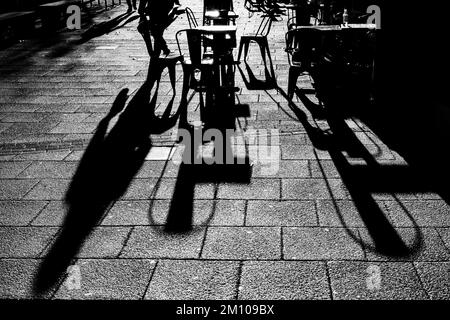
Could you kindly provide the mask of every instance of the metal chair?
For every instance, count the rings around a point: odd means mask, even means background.
[[[196,18],[192,10],[188,7],[187,8],[186,6],[185,11],[189,26],[190,29],[194,29],[194,28],[198,27],[198,23]]]
[[[199,93],[200,101],[200,115],[203,122],[204,118],[205,103],[203,95],[206,92],[208,83],[211,81],[212,73],[213,59],[205,54],[206,46],[203,44],[204,38],[199,30],[195,29],[185,29],[177,31],[176,36],[175,35],[180,55],[184,58],[181,61],[183,69],[183,83],[182,94],[180,104],[181,113],[180,114],[180,126],[185,128],[189,127],[187,116],[188,100],[187,95],[188,97],[189,89]],[[188,46],[187,50],[182,48],[180,41],[180,35],[185,34]]]
[[[234,76],[236,62],[232,59],[232,55],[223,56],[219,55],[215,52],[211,55],[209,48],[205,43],[210,41],[205,32],[197,29],[185,29],[177,32],[175,36],[180,54],[183,56],[182,64],[183,68],[183,84],[182,95],[180,105],[180,126],[188,128],[190,127],[187,120],[188,97],[189,89],[199,93],[200,101],[200,118],[203,123],[207,123],[209,119],[208,115],[212,115],[213,111],[209,106],[216,105],[218,100],[224,97],[228,97],[235,93],[238,89],[234,86]],[[180,38],[183,33],[186,37],[188,48],[182,47]],[[215,51],[214,45],[223,45],[222,41],[212,38],[213,51]],[[212,110],[206,110],[207,108]]]
[[[303,72],[313,73],[316,66],[319,61],[321,44],[321,35],[319,30],[311,28],[289,30],[286,34],[286,51],[288,56],[289,66],[288,93],[288,97],[292,100],[298,78]]]
[[[246,62],[248,55],[249,47],[251,42],[255,42],[259,46],[264,65],[267,70],[267,65],[266,56],[268,57],[270,65],[270,76],[275,80],[275,74],[272,61],[268,42],[267,37],[270,32],[272,25],[273,21],[275,21],[279,15],[269,10],[263,6],[261,6],[261,1],[250,0],[247,1],[249,8],[250,12],[256,12],[253,10],[263,10],[262,19],[260,24],[255,33],[251,35],[242,35],[240,40],[238,56],[237,60],[240,61],[242,53],[244,54],[243,58]]]

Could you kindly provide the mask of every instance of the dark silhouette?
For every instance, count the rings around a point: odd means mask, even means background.
[[[132,9],[137,10],[137,0],[127,0],[128,9],[127,12],[129,13],[133,11],[134,10]]]
[[[165,30],[169,27],[181,12],[178,9],[180,5],[179,0],[169,0],[165,1],[155,0],[141,0],[138,11],[141,17],[140,23],[146,22],[149,24],[150,32],[154,39],[154,56],[157,57],[162,53],[169,56],[170,52],[163,35]],[[147,16],[150,21],[147,22]]]
[[[119,15],[108,21],[103,22],[96,24],[92,26],[82,34],[82,38],[80,39],[79,43],[84,43],[94,38],[107,34],[116,30],[137,19],[138,19],[138,16],[132,16],[128,11],[127,13],[123,13]]]
[[[108,115],[102,119],[81,160],[67,192],[65,198],[67,213],[63,226],[58,236],[41,265],[35,279],[34,286],[34,292],[38,295],[49,290],[62,277],[71,261],[76,255],[83,243],[96,225],[100,222],[107,208],[123,195],[131,181],[141,166],[152,145],[149,134],[160,134],[175,126],[179,113],[171,114],[175,94],[161,118],[156,116],[154,112],[157,105],[157,95],[161,69],[155,60],[150,63],[147,80],[138,91],[122,113],[114,127],[107,133],[107,129],[110,122],[124,107],[127,99],[127,88],[120,92],[115,101]],[[156,85],[155,94],[151,98],[151,90]]]

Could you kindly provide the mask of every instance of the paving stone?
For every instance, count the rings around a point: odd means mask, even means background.
[[[69,179],[72,177],[78,165],[77,163],[60,162],[52,161],[40,161],[32,164],[22,172],[19,176],[21,178],[44,178],[51,179],[49,178]]]
[[[84,152],[85,151],[72,151],[68,156],[64,158],[64,161],[78,161],[82,159]]]
[[[238,277],[239,262],[235,261],[196,261],[190,260],[184,261],[162,260],[158,264],[144,299],[159,300],[177,300],[181,297],[186,300],[218,300],[227,300],[234,299]]]
[[[32,226],[63,226],[67,213],[69,209],[67,205],[64,201],[50,201],[48,204],[41,212],[32,222]]]
[[[201,228],[194,228],[192,231],[184,233],[171,233],[167,232],[161,227],[141,227],[139,226],[134,228],[128,241],[120,257],[129,258],[183,258],[187,259],[198,258],[201,248],[203,240],[205,234],[205,230]]]
[[[321,262],[305,262],[283,261],[245,261],[242,268],[242,272],[239,290],[239,299],[246,300],[303,300],[312,299],[319,300],[330,299],[330,295],[325,263]]]
[[[281,244],[280,228],[271,227],[209,227],[206,237],[205,244],[203,250],[202,257],[208,259],[253,259],[257,260],[268,259],[279,259],[281,256],[280,242]]]
[[[402,227],[413,227],[414,225],[411,219],[419,226],[424,227],[450,227],[450,207],[444,200],[431,200],[425,201],[421,200],[417,201],[409,201],[405,200],[400,203],[393,201],[385,201],[390,216],[395,226]]]
[[[146,155],[145,160],[155,160],[163,161],[171,158],[173,151],[172,152],[172,147],[153,147],[148,151],[150,152]]]
[[[34,200],[62,200],[65,196],[67,190],[71,180],[61,179],[43,179],[26,195],[25,199]]]
[[[48,203],[44,201],[0,201],[0,226],[25,226],[29,224]]]
[[[171,202],[168,200],[155,200],[154,202],[132,201],[119,202],[113,207],[108,215],[102,223],[105,224],[162,225],[166,225],[169,219],[169,214],[175,214],[171,209]],[[191,214],[188,212],[182,213],[190,216],[190,223],[194,226],[208,225],[221,226],[242,226],[244,222],[245,210],[245,202],[232,200],[194,200]]]
[[[374,241],[366,229],[360,229],[360,234],[363,242],[367,244],[365,250],[368,259],[374,261],[447,261],[450,259],[450,255],[438,233],[435,229],[427,228],[422,228],[417,230],[413,228],[396,228],[395,230],[404,245],[407,249],[409,254],[393,256],[382,252],[378,252],[371,249],[374,245]]]
[[[167,162],[165,161],[145,161],[136,176],[138,178],[158,178],[162,176],[176,178],[179,172],[179,166],[174,164],[172,161]]]
[[[157,179],[135,179],[128,188],[127,192],[124,194],[123,199],[134,199],[138,200],[154,198],[152,199],[171,199],[173,195],[176,185],[177,179],[163,178],[160,182],[159,186],[154,190],[157,183]],[[199,183],[194,186],[194,199],[212,199],[214,196],[214,184],[209,184]]]
[[[290,260],[334,260],[338,259],[349,260],[359,260],[364,258],[364,253],[360,245],[351,238],[346,229],[340,228],[322,228],[312,227],[308,228],[286,227],[283,230],[283,250],[284,258]]]
[[[341,177],[333,161],[327,160],[309,160],[311,175],[314,178],[339,178]]]
[[[57,124],[53,123],[14,123],[13,125],[6,129],[3,133],[4,134],[12,136],[23,135],[32,135],[46,133],[50,133],[50,130]]]
[[[1,179],[8,178],[13,178],[17,177],[20,173],[30,165],[30,162],[23,161],[19,161],[11,162],[13,161],[3,162],[4,161],[0,162],[0,177]]]
[[[134,201],[117,201],[111,209],[103,220],[101,224],[104,225],[150,225],[151,223],[149,220],[150,211],[150,207],[151,203],[150,200],[136,200]],[[169,201],[163,200],[155,200],[153,204],[153,212],[157,211],[161,206],[161,202],[168,205]]]
[[[332,159],[328,152],[321,150],[316,149],[312,146],[308,145],[290,145],[288,146],[281,146],[281,154],[283,160],[305,160],[328,159]]]
[[[438,228],[437,230],[439,234],[444,242],[448,250],[450,251],[450,228]]]
[[[0,298],[5,299],[20,299],[43,298],[49,298],[57,288],[51,288],[48,293],[41,295],[37,295],[33,290],[33,283],[35,279],[35,274],[42,260],[34,259],[0,259]]]
[[[82,123],[76,122],[62,122],[59,124],[49,132],[56,134],[61,133],[59,134],[80,133],[91,133],[96,129],[97,125],[96,123],[90,123],[86,122]]]
[[[301,133],[297,134],[291,134],[283,135],[280,137],[281,145],[292,145],[296,144],[301,145],[310,145],[311,143],[306,133],[303,134]]]
[[[319,225],[326,227],[366,227],[366,223],[364,222],[363,217],[364,212],[359,212],[352,200],[338,200],[334,202],[330,200],[317,200],[317,209],[319,220]],[[378,206],[382,214],[388,219],[386,211],[384,208],[383,203],[379,203]]]
[[[131,229],[131,227],[100,227],[93,229],[89,236],[85,241],[81,247],[79,252],[77,256],[81,258],[113,258],[118,256],[125,243],[126,240]]]
[[[284,160],[279,161],[274,161],[258,163],[253,166],[252,177],[256,178],[263,177],[270,177],[293,178],[305,178],[310,176],[308,165],[308,161]]]
[[[0,258],[21,258],[30,257],[28,258],[38,257],[43,250],[56,233],[58,229],[54,228],[28,227],[0,227],[0,237],[2,240],[0,243]]]
[[[68,156],[71,152],[70,150],[57,150],[55,151],[45,151],[39,152],[25,153],[17,155],[14,160],[37,160],[35,161],[45,160],[49,161],[54,160],[61,160]]]
[[[328,262],[328,266],[333,294],[333,298],[337,300],[354,300],[358,299],[367,300],[375,299],[390,300],[420,300],[427,299],[427,295],[421,285],[420,280],[415,271],[412,263],[405,263],[397,262],[393,263],[365,262]],[[380,283],[377,279],[378,273],[380,276]]]
[[[326,183],[323,179],[282,179],[282,199],[287,200],[305,200],[328,199],[349,199],[350,197],[349,193],[341,179],[328,179]]]
[[[317,226],[317,219],[315,206],[313,201],[249,201],[247,209],[246,225],[251,226]]]
[[[418,262],[414,264],[420,277],[424,287],[428,294],[431,299],[438,300],[446,300],[450,299],[450,262]]]
[[[107,299],[134,300],[142,298],[145,292],[148,283],[151,277],[156,263],[152,260],[136,259],[79,259],[76,264],[79,269],[81,277],[80,282],[81,285],[79,289],[69,284],[68,279],[62,284],[55,296],[56,299],[80,299],[84,300],[91,299]]]
[[[217,197],[221,199],[272,199],[277,200],[280,196],[280,183],[279,179],[252,179],[249,184],[240,184],[224,183],[219,185],[218,195]]]
[[[17,200],[21,199],[37,184],[39,180],[31,179],[22,180],[16,179],[0,179],[0,200]]]

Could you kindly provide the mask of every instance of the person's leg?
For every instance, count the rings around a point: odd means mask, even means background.
[[[154,24],[151,28],[151,35],[153,36],[154,42],[154,51],[153,55],[157,57],[163,52],[166,55],[170,53],[170,51],[164,38],[163,35],[165,29],[162,25],[158,24]]]
[[[132,4],[131,0],[127,0],[128,10],[128,11],[132,10]]]
[[[140,0],[138,10],[138,12],[141,16],[146,14],[146,12],[148,0]]]

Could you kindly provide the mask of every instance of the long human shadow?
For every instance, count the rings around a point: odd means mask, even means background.
[[[82,34],[82,38],[80,39],[79,43],[83,43],[88,41],[92,39],[109,33],[123,27],[127,24],[139,18],[139,15],[132,15],[132,13],[125,12],[119,15],[108,21],[105,21],[94,25],[87,30]]]
[[[159,65],[150,61],[147,79],[120,115],[114,127],[108,132],[111,120],[123,110],[126,102],[128,89],[122,90],[118,95],[108,115],[100,121],[94,135],[85,151],[64,198],[67,211],[63,225],[57,237],[40,266],[34,281],[33,289],[35,294],[39,295],[49,291],[62,277],[73,259],[77,254],[95,226],[99,224],[107,209],[124,194],[132,180],[141,167],[152,145],[150,135],[164,132],[174,126],[180,113],[171,114],[175,93],[161,118],[155,115],[161,69]],[[152,87],[155,91],[151,97]]]
[[[278,91],[288,102],[289,107],[299,122],[303,125],[315,149],[328,151],[334,163],[373,242],[366,241],[360,237],[352,228],[348,227],[337,201],[333,195],[333,190],[326,177],[326,172],[318,161],[334,206],[341,222],[352,239],[366,249],[391,257],[410,258],[418,254],[423,246],[423,236],[416,222],[406,209],[397,198],[393,196],[404,210],[413,225],[414,233],[414,240],[408,244],[400,236],[377,203],[372,194],[377,192],[382,193],[392,193],[399,192],[412,193],[421,192],[425,189],[417,183],[409,183],[415,179],[410,177],[407,181],[398,179],[413,172],[405,173],[402,167],[399,172],[398,167],[389,166],[388,168],[379,164],[373,156],[360,141],[345,121],[345,117],[340,113],[342,99],[333,100],[333,93],[327,93],[327,97],[325,104],[326,117],[331,130],[324,131],[311,125],[305,112],[300,109],[288,96],[282,88],[278,87]],[[362,168],[353,166],[345,156],[344,152],[365,160],[367,165]],[[320,158],[316,155],[317,160]]]

